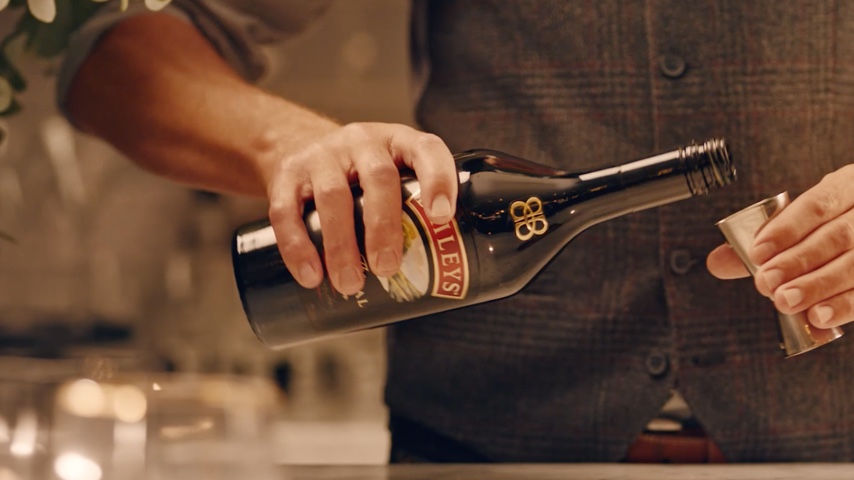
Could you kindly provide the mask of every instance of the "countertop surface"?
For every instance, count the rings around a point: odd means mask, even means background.
[[[620,480],[814,480],[854,480],[854,463],[818,464],[800,464],[681,465],[597,464],[584,464],[454,465],[435,465],[345,466],[282,466],[280,478],[290,480],[451,480],[511,480],[522,479]]]

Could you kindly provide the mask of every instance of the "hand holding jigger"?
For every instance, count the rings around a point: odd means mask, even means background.
[[[751,275],[756,276],[761,267],[751,260],[750,251],[760,231],[768,222],[779,214],[790,203],[787,191],[752,205],[716,223],[733,251],[737,254]],[[816,348],[841,337],[844,333],[840,327],[819,328],[810,322],[807,309],[791,313],[782,313],[778,307],[778,324],[781,341],[781,348],[787,358]],[[772,287],[767,285],[769,276],[773,278],[778,273],[768,270],[763,273],[762,281],[766,284],[758,287],[768,289],[775,297],[777,288],[784,285],[772,279],[777,284]],[[793,286],[790,290],[785,290],[780,294],[788,303],[798,303],[797,295],[804,295]],[[711,267],[713,256],[718,255],[720,248],[710,254],[710,270],[715,270]],[[756,255],[762,256],[765,252],[752,252]],[[756,249],[762,249],[761,243]],[[765,261],[774,261],[773,257]]]

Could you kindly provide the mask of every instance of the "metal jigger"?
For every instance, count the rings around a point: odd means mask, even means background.
[[[787,191],[771,197],[750,206],[720,221],[716,225],[722,232],[728,243],[737,254],[749,271],[754,276],[758,267],[749,260],[747,253],[754,240],[756,235],[763,226],[789,203],[789,197]],[[806,352],[828,343],[844,335],[843,329],[837,327],[826,329],[821,329],[814,326],[809,322],[806,312],[801,312],[791,315],[778,312],[778,324],[781,342],[780,346],[787,358]]]

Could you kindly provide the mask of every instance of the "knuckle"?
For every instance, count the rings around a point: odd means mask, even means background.
[[[791,271],[797,272],[798,274],[802,274],[811,271],[813,267],[813,264],[810,257],[806,255],[801,254],[793,256],[791,260],[788,270]]]
[[[263,129],[255,135],[247,138],[247,143],[252,149],[252,151],[261,152],[265,154],[275,155],[281,148],[281,137],[275,130],[269,129]]]
[[[371,137],[370,128],[364,123],[355,122],[344,125],[341,129],[341,134],[346,138],[350,139],[363,140]]]
[[[423,133],[418,136],[417,143],[418,147],[428,150],[433,150],[439,148],[444,149],[445,145],[442,139],[438,136],[434,134],[430,133]]]
[[[398,236],[402,235],[401,221],[399,216],[391,215],[365,215],[364,222],[367,232],[380,233],[376,239],[382,242],[389,242]]]
[[[835,191],[828,189],[823,189],[815,193],[808,207],[809,211],[809,214],[821,219],[826,219],[832,216],[836,210],[840,207],[841,200]]]
[[[295,232],[289,232],[287,234],[277,233],[276,239],[279,251],[286,263],[289,261],[294,261],[305,257],[307,252],[313,247],[307,240]]]
[[[304,242],[294,235],[288,235],[278,241],[279,249],[283,256],[289,258],[295,258],[300,257],[302,253],[305,249]]]
[[[269,219],[272,224],[279,224],[291,221],[293,220],[294,212],[292,208],[287,203],[272,199],[268,211],[268,215]]]
[[[793,248],[793,250],[783,252],[763,266],[763,270],[769,270],[774,269],[782,271],[785,279],[791,279],[809,272],[815,268],[814,262],[811,256],[806,254],[802,251],[795,252]]]
[[[380,158],[375,158],[366,163],[359,173],[360,177],[365,177],[371,179],[388,181],[390,182],[399,178],[398,168],[393,164]]]
[[[838,246],[843,250],[850,250],[854,249],[854,221],[846,218],[840,221],[836,231],[832,236],[835,241],[838,242]]]
[[[278,187],[287,179],[295,177],[303,173],[302,165],[293,156],[288,156],[277,159],[274,169],[273,183],[269,186]],[[279,193],[279,190],[273,190],[270,195]]]
[[[324,241],[324,249],[325,261],[331,270],[339,270],[361,264],[361,260],[359,255],[353,253],[348,243],[337,240],[331,240],[329,245]]]
[[[334,182],[332,183],[324,183],[315,187],[314,194],[316,201],[321,202],[325,202],[332,201],[343,198],[348,198],[352,196],[349,186],[343,183]]]
[[[346,263],[346,261],[342,261],[342,258],[347,256],[345,254],[348,250],[348,242],[343,238],[336,236],[329,235],[323,238],[324,249],[327,255],[330,259],[330,263],[333,265],[340,265]]]
[[[325,159],[334,158],[337,152],[337,145],[324,141],[317,141],[306,146],[299,156],[294,157],[303,162],[307,162],[310,168],[325,164]]]
[[[831,275],[822,274],[814,276],[809,282],[805,282],[801,287],[805,295],[804,304],[811,305],[818,301],[829,297],[836,293],[839,283],[839,279]]]
[[[348,229],[337,229],[326,232],[327,234],[322,237],[323,246],[328,255],[335,258],[350,258],[350,255],[357,251],[356,247],[355,232]]]

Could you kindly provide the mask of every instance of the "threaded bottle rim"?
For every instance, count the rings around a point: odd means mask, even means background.
[[[680,154],[686,166],[686,175],[690,189],[693,195],[703,195],[714,189],[728,185],[736,179],[736,170],[728,150],[725,140],[720,138],[714,138],[706,141],[699,145],[695,143],[681,149]]]

